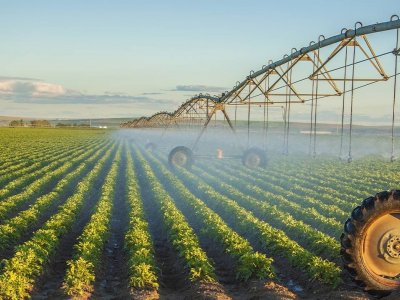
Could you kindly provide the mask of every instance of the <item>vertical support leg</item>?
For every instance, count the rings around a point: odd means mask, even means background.
[[[239,146],[239,148],[243,148],[243,147],[239,141],[238,140],[235,128],[234,127],[225,109],[222,109],[222,113],[223,113],[226,119],[228,124],[232,131],[234,135],[234,139],[237,146]]]
[[[210,115],[208,115],[207,119],[201,131],[197,137],[195,141],[195,142],[192,147],[192,151],[195,151],[197,147],[198,143],[200,140],[205,131],[213,116],[216,112],[216,107],[214,107]]]

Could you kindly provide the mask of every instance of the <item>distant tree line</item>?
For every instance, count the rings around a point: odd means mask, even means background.
[[[62,123],[60,122],[56,124],[56,127],[71,127],[90,128],[90,124],[86,123]]]
[[[28,121],[24,122],[21,118],[21,120],[12,120],[9,124],[10,127],[52,127],[49,121],[47,120],[36,120]]]

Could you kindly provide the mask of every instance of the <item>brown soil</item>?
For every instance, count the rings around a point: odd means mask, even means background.
[[[135,160],[135,168],[138,175],[139,184],[141,188],[141,193],[145,214],[149,223],[149,229],[152,237],[155,255],[156,264],[159,269],[158,275],[160,288],[159,289],[160,297],[168,297],[171,295],[177,296],[187,291],[190,284],[187,279],[188,277],[188,271],[181,262],[168,239],[167,238],[167,233],[163,225],[161,212],[157,206],[150,191],[149,185],[145,177],[144,178],[140,164]]]
[[[129,298],[128,281],[128,273],[126,261],[128,259],[124,250],[124,235],[128,225],[128,210],[126,200],[126,179],[125,175],[126,161],[125,153],[122,154],[120,168],[118,175],[110,224],[110,234],[105,246],[104,252],[101,261],[101,267],[97,274],[92,297],[98,299],[124,299]]]

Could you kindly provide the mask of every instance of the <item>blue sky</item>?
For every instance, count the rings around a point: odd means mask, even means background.
[[[331,36],[339,33],[342,27],[351,27],[358,19],[366,25],[388,20],[392,14],[400,14],[400,6],[397,0],[369,1],[238,1],[234,0],[180,1],[16,1],[0,1],[0,115],[58,118],[132,117],[164,110],[173,110],[183,101],[200,91],[207,90],[211,93],[229,89],[239,80],[243,79],[252,69],[257,70],[270,59],[278,60],[293,47],[299,48],[306,45],[320,34]]]

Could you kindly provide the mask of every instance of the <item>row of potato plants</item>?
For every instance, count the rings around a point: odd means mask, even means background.
[[[200,246],[198,238],[184,216],[175,205],[173,200],[160,183],[143,156],[137,149],[134,149],[134,154],[139,160],[145,179],[149,184],[150,190],[155,201],[162,214],[164,225],[168,234],[169,240],[188,270],[190,281],[195,282],[201,281],[208,282],[215,282],[216,278],[214,267],[204,251]]]
[[[10,147],[12,153],[2,153],[0,159],[3,159],[2,169],[0,171],[0,176],[10,173],[7,171],[16,171],[20,169],[16,166],[23,164],[28,165],[32,165],[32,162],[44,162],[50,159],[54,156],[59,155],[65,152],[66,147],[60,147],[57,143],[57,145],[49,143],[38,148],[33,148],[37,141],[34,140],[34,136],[28,139],[28,143],[24,144],[23,141],[15,147]],[[90,144],[94,145],[96,143],[93,141],[86,141],[81,144],[75,144],[69,145],[68,150],[78,150],[86,147]]]
[[[305,174],[301,174],[301,171],[288,176],[284,169],[279,172],[272,170],[268,167],[251,170],[241,167],[240,170],[248,175],[252,176],[265,181],[267,180],[301,196],[310,196],[321,201],[322,202],[329,205],[334,205],[343,211],[347,211],[352,209],[354,205],[351,200],[360,200],[356,197],[346,194],[346,199],[343,199],[343,193],[341,193],[336,190],[332,193],[333,189],[326,186],[326,182],[320,185],[310,182]],[[236,165],[228,164],[230,170],[237,169]]]
[[[0,146],[0,155],[1,167],[0,174],[4,174],[2,172],[6,167],[14,165],[21,161],[27,161],[32,160],[33,157],[38,160],[49,151],[58,150],[56,151],[68,149],[85,144],[105,140],[104,135],[97,135],[90,132],[85,132],[81,134],[76,131],[61,131],[57,130],[45,131],[25,129],[26,130],[12,130],[1,128],[0,131],[0,139],[2,142]]]
[[[395,171],[398,169],[398,162],[393,163],[385,162],[375,159],[371,163],[371,159],[363,159],[349,165],[341,163],[337,161],[322,161],[317,165],[313,166],[309,171],[298,167],[298,163],[293,162],[294,166],[287,169],[288,166],[282,168],[280,174],[287,174],[292,180],[301,179],[299,190],[301,186],[308,186],[315,191],[315,195],[320,195],[321,202],[330,197],[330,200],[337,203],[337,206],[341,207],[343,211],[350,212],[355,206],[359,205],[362,199],[381,190],[388,190],[396,188],[400,178],[399,173]],[[370,186],[369,183],[372,178],[379,182],[378,186]],[[267,170],[257,171],[260,173],[267,173],[271,168],[268,166]],[[353,178],[358,179],[358,185],[354,183]],[[279,172],[279,168],[275,168],[277,175]],[[387,179],[381,180],[385,174]],[[345,218],[343,218],[340,223],[344,223]],[[272,165],[276,166],[278,164],[274,163]],[[362,185],[362,189],[358,188]]]
[[[22,167],[18,169],[14,168],[9,168],[4,175],[0,176],[0,186],[3,186],[9,182],[23,175],[34,172],[48,164],[53,161],[53,157],[58,155],[60,153],[56,153],[52,152],[42,155],[38,157],[29,157],[29,161],[27,161]],[[75,154],[79,151],[84,151],[91,148],[96,145],[81,145],[68,151],[69,155]],[[65,153],[65,150],[62,152]],[[33,164],[30,162],[34,162]]]
[[[36,224],[41,216],[44,215],[49,208],[57,206],[68,194],[72,193],[73,187],[77,185],[78,180],[83,177],[87,173],[106,150],[108,146],[104,146],[99,149],[95,148],[88,152],[76,158],[71,160],[71,164],[78,165],[75,169],[67,174],[64,178],[60,180],[52,191],[39,197],[28,209],[22,211],[12,218],[5,220],[0,226],[0,253],[7,248],[9,248],[16,244],[23,234],[25,233]]]
[[[318,198],[322,202],[329,205],[334,205],[343,211],[348,211],[352,209],[354,205],[354,201],[359,199],[352,195],[334,190],[336,193],[332,193],[333,189],[328,186],[324,185],[319,186],[314,184],[309,183],[304,177],[300,178],[297,176],[290,176],[283,174],[271,174],[271,176],[267,173],[260,176],[262,178],[274,178],[278,177],[282,180],[287,180],[292,182],[292,186],[288,189],[293,192],[302,196],[311,196],[314,198]]]
[[[0,189],[0,201],[11,195],[15,195],[21,189],[25,190],[30,188],[29,185],[37,179],[55,170],[64,164],[69,161],[70,155],[74,155],[75,151],[69,151],[53,157],[49,162],[45,163],[43,167],[17,178],[10,182]],[[85,150],[81,150],[76,152],[78,155],[85,152]],[[34,189],[36,190],[37,188],[35,185]]]
[[[348,164],[341,163],[336,160],[327,160],[325,159],[314,162],[311,161],[312,167],[306,167],[304,171],[302,168],[306,162],[302,162],[290,160],[289,159],[287,168],[289,172],[295,175],[299,172],[307,177],[311,181],[317,180],[321,182],[325,185],[331,186],[338,191],[348,190],[345,192],[356,196],[359,200],[365,198],[365,190],[380,190],[389,183],[398,182],[399,178],[397,170],[397,163],[385,163],[382,161],[377,161],[377,163],[371,165],[370,160],[364,159]],[[363,186],[363,189],[353,188],[357,186]],[[373,172],[366,172],[365,169],[374,170]],[[368,191],[366,195],[370,195]]]
[[[314,191],[314,195],[323,201],[327,201],[331,204],[335,204],[345,211],[353,208],[354,204],[360,202],[360,195],[354,187],[354,185],[349,186],[345,184],[349,179],[346,174],[343,174],[341,181],[333,180],[331,176],[322,176],[323,179],[313,176],[316,166],[312,169],[305,169],[307,170],[293,168],[289,170],[287,169],[275,170],[269,167],[264,170],[254,170],[258,175],[266,180],[272,176],[273,177],[279,178],[284,182],[289,182],[297,184],[293,188],[298,188],[298,192],[303,193],[306,189],[308,193]],[[323,172],[322,170],[317,172]]]
[[[129,209],[129,224],[127,232],[125,234],[125,247],[128,257],[129,286],[131,290],[148,289],[158,289],[157,270],[154,254],[154,248],[149,229],[149,225],[144,212],[139,183],[137,175],[134,168],[134,164],[131,151],[127,149],[126,157],[127,157],[126,177],[127,191],[127,202]]]
[[[74,298],[88,298],[93,291],[93,286],[96,276],[96,272],[99,267],[104,246],[108,236],[110,225],[110,221],[113,205],[117,174],[118,174],[121,157],[121,145],[120,145],[109,172],[106,176],[104,183],[101,188],[101,194],[88,223],[86,225],[75,246],[75,251],[73,259],[67,261],[67,269],[63,284],[63,288],[66,294]]]
[[[223,220],[220,216],[213,211],[202,201],[191,193],[179,179],[175,176],[161,163],[152,156],[148,155],[149,160],[153,163],[153,169],[159,173],[159,178],[167,181],[171,188],[176,194],[183,205],[190,208],[193,212],[201,226],[202,233],[210,237],[216,242],[222,245],[225,252],[232,256],[236,263],[236,275],[237,279],[246,281],[251,278],[257,278],[262,279],[276,277],[272,265],[273,260],[264,254],[255,251],[247,240],[231,229]]]
[[[210,175],[209,168],[195,168],[197,174],[219,192],[237,201],[240,205],[254,213],[255,216],[268,222],[276,228],[284,230],[289,237],[300,243],[304,243],[308,245],[307,249],[313,253],[318,255],[322,254],[331,260],[336,260],[339,254],[340,246],[337,240],[325,234],[300,220],[298,220],[289,213],[284,211],[276,205],[272,205],[265,201],[261,201],[254,197],[248,194],[241,192],[246,189],[244,182],[239,182],[234,186],[226,183],[227,179],[233,176],[228,174],[217,177]]]
[[[257,238],[264,249],[271,253],[278,253],[284,257],[290,265],[305,271],[312,280],[318,280],[329,285],[336,286],[340,283],[340,268],[332,262],[325,260],[320,257],[313,254],[288,237],[283,231],[273,227],[268,223],[257,218],[249,211],[240,206],[237,202],[219,193],[200,178],[184,169],[179,168],[178,173],[181,180],[186,183],[189,188],[199,195],[202,195],[203,199],[212,208],[216,211],[221,213],[226,219],[230,219],[232,226],[236,226],[244,234],[254,232]]]
[[[236,171],[239,176],[225,178],[226,182],[232,185],[241,185],[241,191],[265,202],[271,205],[274,205],[280,208],[285,212],[289,213],[294,216],[298,220],[300,220],[316,228],[322,232],[334,238],[337,238],[342,230],[342,224],[335,219],[326,217],[322,215],[312,207],[306,208],[299,204],[294,202],[279,194],[272,193],[261,188],[257,185],[247,182],[251,182],[251,178],[241,180],[239,171]],[[216,169],[210,169],[209,172],[217,176],[224,176],[225,172],[220,172]]]
[[[18,148],[14,147],[9,147],[8,151],[3,151],[0,158],[2,161],[2,170],[0,170],[0,176],[9,172],[7,171],[15,170],[17,165],[25,164],[25,165],[32,161],[40,160],[43,156],[44,152],[46,154],[52,152],[55,154],[59,153],[60,148],[57,148],[52,145],[45,145],[47,146],[33,148],[31,140],[27,145],[22,144],[24,143],[18,144]],[[19,151],[15,149],[21,150]]]
[[[351,164],[339,164],[334,162],[322,164],[318,169],[331,176],[333,180],[341,181],[342,177],[341,175],[345,175],[348,180],[348,183],[353,184],[359,184],[367,181],[373,187],[377,187],[373,185],[378,185],[382,182],[392,181],[394,178],[397,182],[399,178],[398,172],[395,171],[398,169],[398,162],[393,163],[376,158],[371,158],[373,159],[367,157],[359,160]],[[366,170],[374,170],[370,172],[366,172]],[[318,175],[317,171],[315,175]]]
[[[78,185],[76,192],[68,198],[64,204],[59,207],[58,212],[51,217],[40,229],[36,231],[28,241],[16,247],[14,257],[4,260],[0,275],[0,298],[11,299],[19,299],[30,298],[30,293],[34,288],[36,281],[44,272],[47,266],[55,255],[62,238],[72,227],[88,196],[96,190],[94,184],[101,175],[105,168],[106,170],[107,163],[111,158],[116,146],[112,146],[97,163],[90,172]]]
[[[20,193],[11,196],[1,201],[0,202],[0,218],[3,222],[11,212],[18,210],[19,207],[25,203],[46,192],[46,187],[55,183],[63,178],[67,174],[76,166],[82,162],[87,156],[87,151],[80,151],[76,153],[77,157],[74,158],[68,157],[62,160],[63,164],[56,169],[45,174],[41,177],[25,187],[25,189]],[[98,147],[94,148],[97,149]]]
[[[318,199],[316,199],[309,195],[307,196],[303,196],[295,193],[281,186],[275,182],[273,177],[271,177],[267,180],[263,180],[253,175],[246,174],[245,172],[241,172],[241,178],[246,181],[255,185],[265,190],[275,194],[284,196],[289,200],[299,204],[304,208],[310,208],[316,210],[320,214],[330,218],[333,218],[339,222],[348,217],[348,212],[340,209],[335,205],[328,205],[324,203]],[[217,169],[218,172],[228,172],[230,169],[223,166]]]

